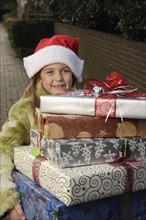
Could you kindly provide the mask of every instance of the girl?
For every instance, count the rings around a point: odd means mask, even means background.
[[[12,171],[14,167],[13,162],[14,151],[14,147],[25,145],[29,144],[30,135],[29,137],[30,128],[35,128],[35,108],[39,106],[39,97],[43,95],[62,93],[68,90],[78,82],[82,82],[82,73],[84,62],[78,56],[79,39],[68,36],[60,35],[56,35],[51,38],[46,38],[41,40],[35,50],[34,54],[23,59],[25,68],[27,74],[30,79],[30,82],[23,95],[21,99],[11,107],[9,114],[9,119],[3,126],[1,134],[0,145],[0,173],[1,177],[0,192],[0,216],[5,217],[9,212],[9,220],[24,220],[26,219],[21,206],[20,202],[19,194],[17,191],[16,186],[11,176]]]

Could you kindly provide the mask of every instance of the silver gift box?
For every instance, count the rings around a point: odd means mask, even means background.
[[[56,166],[61,168],[78,166],[96,164],[109,163],[118,162],[123,156],[127,156],[129,160],[134,161],[132,160],[141,161],[146,160],[146,137],[140,138],[104,138],[68,139],[48,139],[42,136],[40,143],[42,152],[44,156]],[[37,130],[30,129],[30,136],[31,146],[35,146],[38,144],[39,134]]]
[[[115,99],[111,98],[104,98],[100,97],[94,98],[95,97],[77,96],[50,95],[48,96],[40,96],[40,111],[42,112],[49,113],[70,114],[87,115],[99,117],[107,117],[125,118],[129,118],[146,119],[146,99],[144,98],[137,98],[119,97]]]

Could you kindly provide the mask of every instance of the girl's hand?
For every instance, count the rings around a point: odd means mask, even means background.
[[[12,220],[26,220],[26,217],[24,213],[20,204],[18,204],[10,211],[9,215],[9,219]]]

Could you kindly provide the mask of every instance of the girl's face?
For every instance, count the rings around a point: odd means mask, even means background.
[[[40,75],[40,80],[44,89],[49,93],[55,94],[58,93],[62,93],[71,88],[72,84],[73,73],[72,72],[69,67],[64,64],[54,63],[56,64],[51,64],[46,66],[41,70]]]

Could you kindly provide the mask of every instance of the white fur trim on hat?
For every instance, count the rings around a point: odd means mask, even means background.
[[[46,47],[27,57],[23,58],[24,64],[27,74],[29,78],[33,77],[37,72],[47,65],[55,63],[62,63],[68,66],[76,77],[78,81],[78,82],[82,82],[82,73],[84,62],[84,61],[79,58],[73,51],[65,47],[56,45],[54,45]]]

